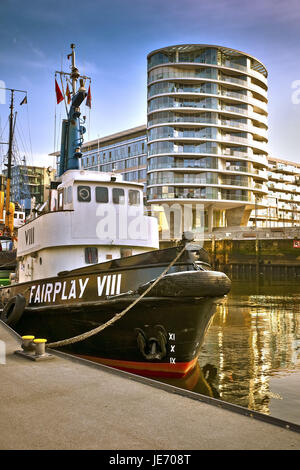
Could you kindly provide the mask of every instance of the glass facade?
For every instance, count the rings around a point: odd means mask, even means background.
[[[110,136],[84,144],[82,148],[83,154],[81,161],[82,168],[88,169],[94,171],[122,173],[123,177],[125,181],[140,182],[146,184],[147,170],[146,172],[147,160],[147,138],[145,126],[141,126],[127,131],[125,136],[123,132],[119,134],[114,134]]]
[[[163,48],[148,55],[148,97],[147,130],[148,136],[147,197],[149,203],[158,204],[159,200],[171,202],[176,199],[197,199],[208,208],[212,200],[214,211],[230,210],[238,207],[236,202],[245,202],[244,208],[250,213],[249,209],[253,203],[262,205],[263,195],[268,192],[264,183],[266,176],[264,170],[267,164],[267,72],[263,64],[253,57],[235,50],[217,46],[201,45],[182,45]],[[229,201],[225,210],[223,201]],[[230,216],[227,221],[230,226]]]

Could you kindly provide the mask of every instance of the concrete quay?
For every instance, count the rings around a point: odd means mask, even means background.
[[[243,415],[180,395],[170,387],[170,391],[158,387],[150,380],[140,380],[132,375],[101,366],[55,354],[54,359],[35,362],[15,354],[15,350],[20,350],[20,340],[0,321],[0,450],[7,450],[137,450],[300,450],[300,433]]]

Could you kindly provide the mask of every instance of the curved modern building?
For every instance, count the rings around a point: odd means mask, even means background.
[[[205,213],[205,226],[210,232],[213,227],[224,226],[247,225],[252,210],[258,210],[266,206],[265,197],[268,192],[266,184],[267,178],[267,128],[267,70],[261,62],[248,54],[230,48],[201,44],[170,46],[148,53],[148,99],[147,122],[148,144],[147,177],[147,198],[149,204],[154,205],[181,203],[204,204]]]

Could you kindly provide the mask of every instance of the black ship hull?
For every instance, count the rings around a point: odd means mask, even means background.
[[[230,281],[225,274],[209,270],[206,260],[201,259],[195,262],[195,252],[186,250],[168,273],[157,283],[155,287],[121,318],[115,323],[94,336],[67,346],[63,346],[62,350],[114,367],[147,376],[182,377],[195,367],[199,353],[207,328],[215,310],[217,300],[230,290]],[[0,289],[0,296],[3,306],[2,319],[21,335],[30,335],[46,338],[49,343],[80,335],[105,323],[137,299],[165,269],[176,255],[178,247],[115,260],[68,272],[60,273],[57,277],[17,284]],[[19,313],[17,302],[19,296],[24,299],[24,307]]]

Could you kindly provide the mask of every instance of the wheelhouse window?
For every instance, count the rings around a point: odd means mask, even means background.
[[[98,262],[98,251],[97,247],[86,247],[85,250],[85,263],[88,264],[94,264]]]
[[[69,186],[67,189],[67,195],[66,202],[68,203],[72,203],[72,186]]]
[[[78,201],[81,202],[90,202],[91,200],[91,188],[88,186],[78,186],[77,191]]]
[[[108,188],[106,187],[97,187],[95,188],[96,202],[101,203],[108,203],[109,199],[108,194]]]
[[[63,210],[63,190],[59,190],[58,193],[58,208],[59,210]]]
[[[128,194],[129,200],[129,205],[139,205],[140,203],[140,192],[136,190],[129,190],[129,196]]]
[[[113,188],[113,203],[116,204],[125,204],[125,194],[124,189],[118,188]]]

